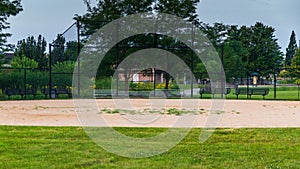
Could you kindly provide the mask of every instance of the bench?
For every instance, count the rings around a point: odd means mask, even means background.
[[[120,98],[134,97],[137,98],[149,98],[151,91],[118,91],[118,94],[114,89],[113,91],[110,89],[94,89],[93,92],[93,98],[110,98],[113,96]],[[170,98],[181,97],[179,90],[156,90],[156,96],[164,95],[166,98]]]
[[[134,97],[141,98],[142,96],[142,92],[140,91],[129,91],[129,95],[130,97]]]
[[[110,89],[94,89],[93,92],[93,98],[97,99],[100,98],[111,98],[112,96],[120,98],[134,97],[141,98],[147,97],[149,96],[149,92],[145,91],[118,91]]]
[[[155,90],[155,97],[173,98],[176,98],[181,97],[181,94],[179,90],[167,89],[157,89],[159,90]],[[130,97],[147,98],[149,98],[150,95],[154,96],[154,92],[152,91],[130,91],[129,94]]]
[[[238,88],[237,90],[236,88],[236,93],[235,93],[237,97],[238,100],[238,96],[241,95],[246,95],[250,96],[250,98],[251,100],[251,96],[254,95],[262,95],[264,100],[265,98],[265,96],[269,94],[269,89],[265,88],[248,88],[250,89],[244,88]]]
[[[56,89],[52,89],[52,90],[54,93],[56,97],[56,98],[61,94],[67,94],[70,99],[72,94],[72,93],[70,89],[58,88]],[[43,87],[42,92],[45,96],[46,99],[47,97],[48,96],[50,91],[49,92],[49,88],[44,88]]]
[[[99,98],[103,98],[112,97],[112,93],[111,89],[94,89],[93,92],[93,98],[97,98],[95,99]]]
[[[70,99],[72,97],[72,93],[70,89],[58,88],[56,89],[55,90],[56,99],[60,94],[67,94]]]
[[[227,95],[231,92],[231,88],[223,88],[225,89],[219,88],[213,88],[212,91],[209,87],[209,89],[205,88],[200,88],[199,92],[201,99],[204,93],[205,94],[212,94],[212,95],[214,99],[215,94],[220,94]]]
[[[31,95],[35,96],[34,97],[35,100],[36,98],[36,96],[37,94],[35,89],[26,89],[25,91],[21,89],[4,89],[5,96],[6,94],[9,98],[10,101],[11,97],[11,96],[16,95],[20,95],[23,101],[24,97],[24,96]]]
[[[45,96],[46,99],[48,94],[49,96],[49,89],[45,88],[42,88],[42,92]]]
[[[164,93],[167,99],[168,98],[177,98],[181,97],[181,94],[179,90],[170,89],[161,90],[164,92]]]

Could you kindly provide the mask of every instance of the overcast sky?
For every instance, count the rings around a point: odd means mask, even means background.
[[[209,23],[222,22],[225,24],[248,25],[248,26],[253,25],[257,22],[261,22],[267,25],[273,26],[276,30],[276,38],[278,38],[280,46],[282,47],[284,52],[288,44],[290,35],[292,30],[295,30],[297,37],[297,41],[299,41],[300,36],[300,19],[298,18],[300,15],[300,0],[202,0],[198,6],[198,11],[200,18],[200,20]],[[62,33],[66,29],[74,22],[73,18],[75,14],[83,15],[86,11],[86,8],[82,0],[23,0],[22,3],[24,11],[15,17],[10,18],[11,27],[8,31],[14,35],[9,39],[9,43],[15,44],[17,41],[32,35],[35,36],[42,34],[46,38],[47,42],[53,41],[58,33]]]

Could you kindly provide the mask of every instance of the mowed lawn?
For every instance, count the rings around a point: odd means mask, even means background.
[[[157,156],[141,159],[134,159],[122,157],[106,152],[102,148],[91,141],[82,128],[78,127],[26,127],[2,126],[0,129],[0,168],[100,168],[134,168],[138,169],[143,168],[147,169],[152,168],[158,169],[173,168],[239,168],[243,169],[248,168],[265,168],[269,169],[286,168],[300,168],[300,129],[284,128],[286,129],[218,129],[207,142],[200,144],[198,140],[201,129],[192,129],[188,136],[179,144],[168,152]],[[117,130],[127,135],[138,137],[157,135],[166,129],[152,128],[117,128]]]

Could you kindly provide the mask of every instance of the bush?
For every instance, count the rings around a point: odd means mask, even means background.
[[[14,70],[7,70],[3,72],[2,72],[0,77],[0,81],[1,87],[2,89],[7,88],[11,88],[20,89],[24,88],[24,71]]]
[[[96,79],[95,82],[94,88],[101,89],[111,89],[112,82],[112,78],[111,77],[107,77],[107,78]]]
[[[169,83],[169,89],[179,89],[179,86],[178,85],[173,83]],[[160,83],[162,84],[158,84],[156,87],[156,89],[165,89],[165,85],[166,87],[165,83]]]
[[[288,80],[284,80],[278,81],[278,84],[295,84],[296,83],[296,79],[286,79]]]
[[[6,69],[8,70],[3,70],[0,75],[0,86],[2,89],[7,88],[19,89],[23,89],[25,84],[24,85],[25,76],[24,78],[25,74],[24,69],[15,70],[11,69]],[[26,87],[29,88],[40,89],[43,87],[47,86],[49,82],[49,72],[38,71],[34,70],[28,69],[26,71]]]
[[[130,83],[130,90],[135,91],[150,91],[154,89],[154,84],[151,82],[140,82],[136,83]]]

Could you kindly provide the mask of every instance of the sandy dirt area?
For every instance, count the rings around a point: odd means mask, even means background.
[[[101,99],[88,101],[92,104],[97,105],[98,109],[93,111],[86,107],[82,108],[81,106],[85,105],[85,101],[63,100],[45,100],[23,101],[4,101],[0,102],[0,125],[35,126],[81,126],[81,124],[87,125],[91,121],[92,127],[99,117],[106,122],[107,126],[143,127],[170,127],[180,120],[179,126],[191,125],[193,123],[192,127],[202,127],[210,125],[222,128],[247,128],[300,127],[300,102],[292,101],[269,101],[237,100],[215,101],[209,100],[186,100],[182,102],[182,100],[152,100],[135,99],[128,102],[123,100]],[[135,115],[123,113],[114,114],[98,113],[105,109],[123,109],[124,105],[132,107],[137,110],[150,110],[155,105],[162,106],[167,110],[171,108],[176,108],[180,109],[197,111],[198,115],[183,115],[177,116],[158,113],[149,115],[145,114],[141,115]],[[99,126],[105,126],[102,122]],[[80,114],[75,113],[79,110]],[[190,124],[185,124],[185,122]]]

